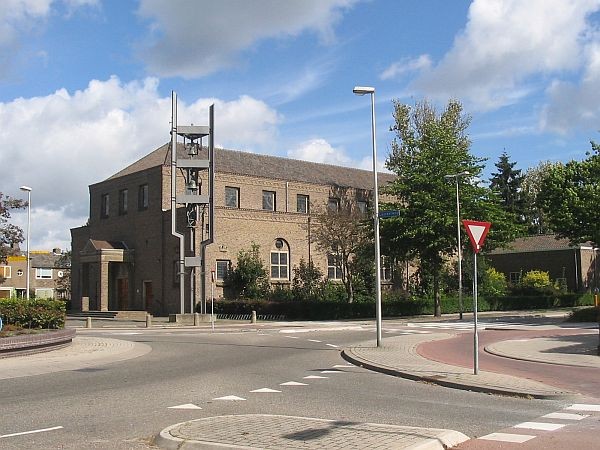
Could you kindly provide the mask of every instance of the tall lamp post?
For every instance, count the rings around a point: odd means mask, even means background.
[[[457,221],[457,238],[458,260],[458,281],[459,285],[458,289],[459,297],[459,319],[462,320],[463,318],[463,311],[462,288],[462,253],[461,249],[460,226],[460,212],[459,189],[459,178],[470,175],[469,171],[465,171],[454,174],[445,175],[444,178],[449,180],[454,178],[456,186],[456,199]]]
[[[376,144],[375,98],[375,87],[356,86],[353,90],[354,94],[361,96],[369,93],[371,97],[372,123],[372,142],[373,164],[374,190],[374,222],[375,244],[376,280],[376,319],[377,341],[377,347],[382,347],[382,325],[381,290],[381,263],[380,244],[379,221],[379,207],[378,188],[377,167]]]
[[[28,210],[27,227],[26,250],[27,259],[26,278],[26,299],[29,300],[30,296],[30,235],[31,213],[31,194],[32,188],[27,186],[21,186],[20,190],[27,192],[28,198]]]

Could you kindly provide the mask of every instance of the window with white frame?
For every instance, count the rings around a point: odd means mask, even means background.
[[[11,278],[11,267],[9,266],[0,266],[0,278]]]
[[[36,279],[52,279],[52,268],[36,268]]]
[[[276,239],[274,247],[271,251],[270,264],[271,270],[270,272],[272,280],[289,280],[289,248],[286,242],[282,239]]]
[[[309,195],[297,194],[297,211],[298,213],[307,214],[309,213]]]
[[[240,192],[239,188],[235,187],[225,186],[225,206],[233,208],[239,208],[239,204]]]
[[[267,191],[263,190],[262,193],[262,208],[263,210],[274,211],[276,210],[276,193],[273,191]]]
[[[228,273],[231,262],[230,260],[217,260],[216,263],[216,280],[219,281],[224,281]]]
[[[327,254],[327,275],[328,279],[335,280],[342,280],[342,270],[340,265],[337,260],[336,256],[332,254]]]

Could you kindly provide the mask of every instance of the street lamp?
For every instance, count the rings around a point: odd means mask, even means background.
[[[463,171],[455,174],[444,175],[444,179],[450,179],[454,178],[456,186],[456,198],[457,220],[457,238],[458,260],[458,279],[459,285],[458,289],[459,297],[459,319],[462,320],[463,318],[462,285],[462,259],[460,231],[460,212],[459,189],[459,178],[462,177],[468,176],[471,174],[467,171]]]
[[[21,186],[20,190],[27,192],[28,198],[28,212],[27,227],[26,250],[27,257],[26,286],[26,299],[29,300],[30,296],[30,234],[31,212],[31,194],[32,188],[27,186]]]
[[[361,96],[369,93],[371,97],[372,121],[372,142],[373,164],[374,190],[374,222],[375,244],[376,280],[376,319],[377,341],[377,347],[382,347],[382,322],[381,299],[381,263],[380,244],[379,221],[379,205],[378,190],[377,167],[376,144],[375,98],[375,87],[356,86],[353,90],[353,93]]]

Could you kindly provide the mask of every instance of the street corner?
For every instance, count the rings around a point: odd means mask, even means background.
[[[162,430],[155,440],[156,445],[164,449],[208,449],[217,446],[222,448],[269,449],[296,449],[300,447],[306,449],[338,448],[387,449],[409,448],[440,449],[450,448],[468,440],[468,436],[453,430],[415,427],[291,416],[260,414],[247,414],[210,417],[175,424]]]

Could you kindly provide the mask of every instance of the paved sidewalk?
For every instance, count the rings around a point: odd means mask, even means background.
[[[327,420],[314,418],[274,415],[251,414],[211,417],[180,423],[167,428],[156,438],[156,442],[161,448],[182,450],[219,448],[292,450],[299,449],[411,449],[428,450],[450,448],[469,439],[466,435],[456,431],[430,428],[423,428],[367,423]]]
[[[562,399],[571,398],[578,395],[572,392],[563,391],[551,386],[528,379],[490,372],[481,371],[475,376],[472,369],[450,365],[427,359],[418,354],[417,347],[423,342],[447,339],[451,338],[455,334],[441,333],[431,334],[408,335],[386,338],[383,347],[377,348],[374,342],[354,347],[344,350],[343,357],[353,363],[374,370],[414,380],[425,381],[444,386],[473,391],[541,399]]]

